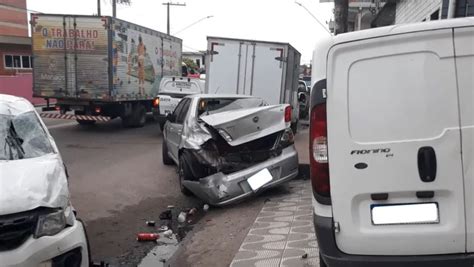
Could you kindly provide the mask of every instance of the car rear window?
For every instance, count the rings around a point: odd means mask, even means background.
[[[263,106],[267,105],[263,99],[257,98],[213,98],[211,99],[201,99],[199,103],[199,115],[203,114],[208,115],[222,112],[227,111],[252,108]]]

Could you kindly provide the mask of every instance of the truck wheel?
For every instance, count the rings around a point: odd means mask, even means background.
[[[174,162],[168,154],[168,149],[165,141],[163,141],[162,146],[162,161],[164,165],[170,165],[174,164]]]
[[[191,196],[192,194],[192,192],[183,185],[183,181],[186,180],[192,180],[192,175],[189,169],[189,167],[185,159],[182,155],[180,155],[178,169],[179,183],[180,189],[183,194],[187,196]]]
[[[138,127],[144,127],[146,123],[146,109],[143,105],[139,104],[136,107],[135,114],[136,118],[136,122],[135,126]]]
[[[77,121],[79,125],[93,125],[97,122],[94,120],[81,120],[77,119],[76,121]]]
[[[127,128],[132,127],[132,118],[133,120],[132,116],[121,116],[122,127]]]

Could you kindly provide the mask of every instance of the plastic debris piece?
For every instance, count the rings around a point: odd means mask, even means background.
[[[193,209],[190,209],[188,213],[189,215],[193,215],[197,213],[197,209],[195,208],[191,208]]]
[[[181,223],[185,222],[186,218],[186,214],[185,212],[181,212],[178,216],[178,222]]]
[[[308,257],[308,254],[306,253],[302,255],[302,258],[305,259]]]
[[[167,230],[161,234],[164,234],[162,235],[168,238],[171,238],[173,234],[173,231],[171,230]]]

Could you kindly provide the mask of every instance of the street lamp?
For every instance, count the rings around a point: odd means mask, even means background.
[[[205,17],[204,17],[194,22],[178,31],[172,34],[175,35],[176,35],[182,32],[195,25],[204,20],[209,19],[215,16],[211,15],[210,15]]]
[[[300,6],[306,10],[319,24],[322,27],[331,35],[332,35],[330,31],[325,27],[323,23],[320,22],[314,14],[301,3],[300,3],[296,1],[295,0],[295,4],[299,5]]]

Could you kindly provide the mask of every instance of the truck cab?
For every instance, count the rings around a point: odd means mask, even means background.
[[[171,77],[164,77],[160,83],[158,95],[156,97],[153,102],[153,116],[155,120],[159,123],[161,129],[163,129],[166,119],[167,115],[172,113],[182,98],[188,95],[195,94],[203,93],[205,89],[205,81],[201,79],[197,78],[181,77],[169,76]]]

